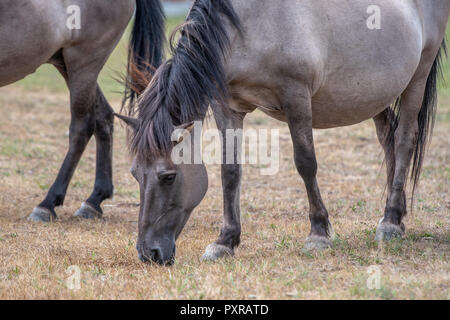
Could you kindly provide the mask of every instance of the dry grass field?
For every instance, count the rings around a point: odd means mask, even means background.
[[[406,218],[407,231],[405,238],[379,246],[374,242],[375,228],[383,212],[385,175],[382,166],[382,154],[371,120],[356,126],[315,132],[316,146],[319,165],[319,180],[323,196],[338,236],[331,249],[318,253],[308,254],[302,253],[303,242],[309,233],[308,209],[305,189],[293,163],[291,140],[286,125],[256,112],[246,120],[247,128],[280,128],[282,153],[279,173],[273,176],[260,176],[258,166],[245,165],[241,199],[243,228],[242,243],[234,257],[215,263],[204,263],[199,260],[206,246],[217,238],[222,218],[222,202],[219,166],[208,166],[210,186],[205,199],[193,214],[177,244],[177,262],[170,268],[140,263],[135,247],[137,234],[138,186],[130,174],[124,127],[116,123],[114,165],[115,199],[105,202],[103,219],[85,222],[71,216],[92,191],[94,178],[95,142],[91,142],[72,181],[64,207],[57,209],[58,221],[48,224],[29,223],[26,218],[45,195],[56,174],[66,151],[69,119],[68,96],[60,87],[59,81],[46,69],[24,82],[0,89],[0,299],[314,299],[449,299],[450,209],[450,153],[449,142],[450,120],[450,89],[442,88],[437,122],[433,142],[430,146],[413,210]],[[68,269],[72,265],[81,269],[81,289],[72,291],[67,287]],[[380,289],[370,290],[366,284],[369,266],[379,266],[381,278]],[[120,100],[112,92],[116,85],[109,81],[106,86],[113,105],[118,111]],[[122,45],[113,59],[119,69],[126,61],[120,60]],[[450,69],[447,63],[446,75]]]

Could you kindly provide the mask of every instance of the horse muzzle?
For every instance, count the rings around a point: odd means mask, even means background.
[[[164,245],[147,245],[144,243],[138,244],[137,247],[138,255],[140,260],[145,263],[156,263],[163,266],[169,266],[173,265],[175,261],[176,246],[174,242],[172,243],[168,243]]]

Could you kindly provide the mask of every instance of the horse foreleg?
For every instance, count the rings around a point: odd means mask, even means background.
[[[97,100],[95,112],[95,129],[94,133],[96,140],[97,155],[96,164],[96,177],[93,191],[88,199],[74,215],[77,216],[88,219],[96,218],[102,215],[101,203],[105,200],[111,198],[114,190],[112,178],[112,153],[113,141],[114,119],[113,110],[102,93],[101,89],[97,85]]]
[[[234,141],[227,141],[226,129],[242,129],[245,115],[233,113],[230,115],[225,115],[219,107],[214,112],[217,125],[223,136],[223,162],[221,170],[223,193],[223,223],[219,237],[214,243],[208,246],[202,258],[204,260],[214,261],[225,256],[234,255],[234,248],[238,246],[240,242],[241,229],[240,216],[240,188],[242,172],[242,166],[238,162],[238,153],[241,149],[241,139],[237,139],[238,143]],[[227,152],[227,144],[232,143],[234,148],[234,156],[233,154],[234,163],[227,164],[227,160],[230,156]]]
[[[311,231],[306,241],[304,249],[307,251],[317,249],[324,249],[331,246],[331,239],[334,235],[334,233],[328,217],[328,213],[322,200],[316,176],[317,172],[317,164],[313,138],[311,101],[307,94],[300,96],[295,94],[285,96],[283,103],[283,107],[286,113],[294,149],[294,159],[296,167],[304,182],[308,196],[310,209],[309,216],[311,224]]]

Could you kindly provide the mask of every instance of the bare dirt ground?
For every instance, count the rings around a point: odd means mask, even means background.
[[[35,206],[41,201],[56,175],[67,148],[69,115],[67,94],[27,91],[16,85],[0,89],[0,299],[130,299],[255,299],[316,299],[320,298],[349,299],[449,299],[450,199],[449,193],[450,175],[449,131],[450,127],[450,96],[447,91],[441,96],[438,121],[425,164],[413,212],[406,217],[407,232],[405,238],[379,247],[374,241],[375,228],[383,213],[385,177],[381,149],[376,139],[373,123],[369,121],[356,126],[315,132],[319,169],[318,179],[338,237],[332,249],[316,254],[302,254],[303,243],[309,232],[307,200],[303,184],[293,164],[291,140],[285,125],[258,113],[248,118],[246,126],[257,128],[280,128],[282,153],[279,173],[273,176],[261,176],[257,166],[245,165],[241,199],[243,227],[242,243],[234,257],[215,263],[202,263],[199,259],[207,245],[216,239],[221,224],[222,202],[219,166],[209,166],[210,187],[207,196],[194,213],[177,243],[177,262],[172,268],[143,264],[138,260],[135,245],[137,234],[138,186],[129,173],[129,161],[123,128],[116,124],[114,166],[116,194],[114,200],[105,202],[103,219],[93,221],[82,221],[71,216],[91,192],[94,179],[95,141],[89,145],[70,187],[64,207],[57,209],[59,221],[48,224],[35,224],[25,220]],[[78,266],[81,271],[81,289],[72,291],[67,286],[69,266]],[[369,290],[367,284],[369,266],[377,266],[381,277],[380,289]]]

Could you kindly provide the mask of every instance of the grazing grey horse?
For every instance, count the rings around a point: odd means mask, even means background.
[[[148,71],[150,65],[158,66],[161,62],[165,36],[164,23],[164,14],[159,0],[74,0],[70,1],[52,0],[0,0],[0,86],[4,86],[15,82],[32,73],[42,64],[49,63],[55,66],[65,79],[70,92],[71,108],[70,141],[69,150],[55,182],[50,189],[44,201],[35,208],[29,219],[35,221],[49,221],[56,218],[55,207],[63,204],[69,183],[82,154],[91,136],[95,135],[97,146],[97,162],[95,186],[92,194],[75,215],[85,218],[99,217],[102,213],[101,202],[113,195],[112,166],[113,112],[97,83],[98,75],[123,34],[136,8],[136,17],[130,45],[130,59],[134,69]],[[131,88],[139,88],[139,84],[128,81],[128,86],[126,100],[134,100],[135,95]]]
[[[376,240],[382,240],[403,235],[405,230],[402,220],[406,213],[405,187],[412,158],[411,174],[415,186],[418,180],[426,144],[432,129],[436,105],[436,82],[450,8],[450,0],[417,1],[410,0],[197,0],[181,30],[181,39],[173,51],[173,57],[159,68],[136,106],[132,106],[130,116],[122,117],[133,129],[130,147],[134,157],[132,172],[140,184],[141,200],[137,249],[141,259],[165,264],[173,262],[176,240],[193,209],[202,199],[207,182],[202,164],[174,165],[171,155],[174,145],[171,136],[176,127],[205,117],[208,105],[212,105],[219,130],[242,128],[245,115],[257,108],[277,119],[287,122],[292,136],[295,164],[305,184],[310,206],[311,231],[304,248],[308,250],[330,247],[333,233],[326,208],[321,197],[316,177],[317,167],[313,138],[313,128],[328,128],[353,125],[373,117],[386,158],[388,175],[388,193],[384,216],[377,227]],[[241,166],[237,163],[222,165],[224,205],[224,222],[218,240],[208,247],[203,259],[212,260],[231,254],[239,243],[241,233],[239,200],[241,173]]]

